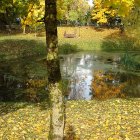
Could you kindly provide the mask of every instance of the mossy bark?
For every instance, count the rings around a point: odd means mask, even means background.
[[[57,13],[56,0],[45,0],[45,20],[46,36],[47,54],[47,61],[48,79],[48,88],[50,96],[51,114],[50,129],[49,140],[63,140],[64,122],[64,106],[62,88],[61,83],[61,79],[60,66],[58,54],[58,47],[57,28]]]

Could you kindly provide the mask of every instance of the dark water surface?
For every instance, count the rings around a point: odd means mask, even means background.
[[[65,55],[60,55],[62,77],[66,84],[64,85],[66,94],[68,99],[74,100],[83,99],[89,100],[94,99],[105,99],[117,97],[125,98],[126,97],[140,97],[140,73],[137,71],[128,70],[130,71],[125,70],[121,63],[122,56],[125,54],[121,53],[114,53],[98,52],[90,53],[84,52],[80,53]],[[0,101],[9,101],[25,99],[26,100],[37,101],[46,98],[47,88],[47,80],[46,64],[38,58],[29,57],[31,58],[25,58],[17,59],[9,61],[0,61]]]
[[[47,84],[46,76],[47,78],[46,66],[39,58],[33,57],[27,57],[25,58],[16,59],[12,60],[8,61],[8,60],[0,62],[0,101],[14,101],[14,100],[18,101],[23,100],[36,101],[45,97],[46,95],[46,82]]]

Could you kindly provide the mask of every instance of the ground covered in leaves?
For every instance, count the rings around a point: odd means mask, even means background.
[[[139,120],[140,112],[140,99],[112,99],[105,101],[95,101],[97,100],[89,101],[68,101],[66,107],[66,117],[65,138],[67,140],[139,140],[140,136],[140,118]],[[49,109],[45,103],[41,104],[41,103],[36,104],[22,103],[0,103],[0,140],[47,140],[48,133],[49,129]]]
[[[114,99],[111,100],[103,101],[82,101],[75,102],[73,101],[68,103],[67,107],[67,111],[66,128],[72,131],[70,132],[66,132],[69,133],[73,133],[74,137],[78,139],[85,140],[139,140],[140,136],[140,118],[139,120],[140,112],[140,100],[136,100]]]
[[[48,137],[49,125],[49,111],[47,107],[45,108],[46,107],[41,105],[43,104],[35,104],[19,103],[13,104],[15,103],[0,103],[0,140],[44,140]]]

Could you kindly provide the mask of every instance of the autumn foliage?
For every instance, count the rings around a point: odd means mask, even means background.
[[[124,18],[128,16],[129,16],[130,13],[133,8],[135,8],[135,6],[139,4],[138,0],[94,0],[94,8],[92,14],[93,19],[96,20],[97,20],[98,23],[107,23],[109,18],[117,17],[118,16]]]
[[[124,86],[125,88],[125,83],[119,83],[119,77],[112,73],[105,73],[101,71],[96,71],[98,72],[95,72],[94,76],[94,80],[92,82],[92,90],[95,98],[102,100],[109,99],[107,98],[119,97],[123,97],[126,95],[123,92]]]

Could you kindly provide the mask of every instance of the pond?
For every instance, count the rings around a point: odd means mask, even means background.
[[[88,100],[95,99],[104,100],[112,98],[124,98],[131,97],[135,98],[140,97],[140,77],[139,68],[135,71],[129,70],[125,70],[121,62],[124,55],[124,53],[91,52],[83,52],[79,53],[66,55],[60,55],[61,71],[62,76],[65,90],[66,99],[71,100]],[[26,57],[7,61],[0,61],[0,101],[6,101],[21,100],[23,99],[31,101],[38,101],[47,97],[48,97],[47,90],[47,78],[46,65],[43,61],[39,61],[43,58],[30,57]],[[138,56],[139,54],[135,52],[135,56]]]
[[[117,53],[97,52],[87,53],[82,53],[72,54],[66,55],[62,55],[61,58],[61,68],[63,80],[64,79],[68,81],[67,99],[72,100],[76,100],[85,99],[83,100],[99,99],[103,100],[116,97],[126,98],[129,97],[140,97],[140,76],[138,72],[126,71],[122,65],[121,60],[124,55],[124,53]]]
[[[20,100],[38,101],[39,99],[43,99],[46,97],[47,97],[46,91],[47,77],[46,64],[43,62],[39,60],[42,58],[36,57],[25,57],[21,58],[10,60],[1,61],[0,64],[0,101],[22,101]]]

